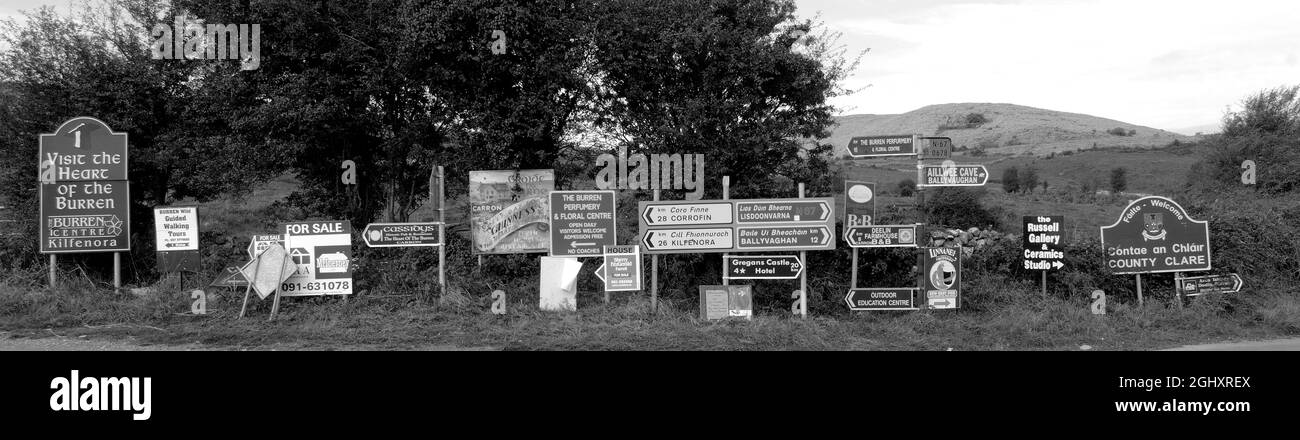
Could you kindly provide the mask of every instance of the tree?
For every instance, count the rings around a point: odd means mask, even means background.
[[[1002,186],[1006,193],[1015,193],[1019,191],[1021,186],[1020,183],[1019,172],[1017,168],[1013,167],[1005,169],[1002,176]]]
[[[1200,161],[1193,165],[1188,175],[1188,185],[1201,191],[1211,192],[1229,188],[1241,188],[1242,163],[1249,159],[1257,164],[1257,184],[1249,187],[1262,193],[1275,195],[1293,192],[1300,188],[1300,85],[1264,90],[1244,98],[1241,111],[1227,113],[1224,118],[1222,135],[1203,137],[1208,152]]]
[[[1112,193],[1117,195],[1123,193],[1127,188],[1127,169],[1123,167],[1113,168],[1110,174],[1110,188]]]
[[[838,59],[834,33],[809,33],[813,24],[794,19],[794,3],[787,0],[740,1],[730,0],[670,0],[654,2],[618,0],[600,3],[606,7],[598,38],[594,38],[593,69],[601,72],[592,124],[623,139],[633,153],[705,153],[707,178],[715,182],[725,175],[747,177],[733,181],[732,197],[753,197],[793,191],[794,182],[807,182],[811,193],[830,193],[829,168],[824,158],[832,146],[816,143],[809,151],[799,147],[798,138],[824,138],[834,121],[829,98],[850,92],[837,85],[857,61]],[[705,192],[717,194],[717,186],[712,184]]]
[[[1020,172],[1019,179],[1020,188],[1024,191],[1031,192],[1038,186],[1038,178],[1036,170],[1034,169],[1032,165],[1026,165],[1024,170]]]
[[[1242,110],[1228,113],[1224,117],[1222,131],[1226,137],[1238,137],[1254,134],[1273,134],[1284,136],[1300,134],[1300,85],[1279,87],[1261,91],[1247,97],[1242,103]]]
[[[228,141],[241,135],[239,131],[213,118],[241,106],[252,93],[214,95],[207,93],[204,79],[230,75],[231,67],[195,62],[161,62],[150,59],[148,30],[130,21],[153,22],[158,17],[176,12],[149,0],[126,0],[82,8],[69,15],[56,14],[51,7],[28,13],[25,20],[9,22],[0,33],[0,91],[4,96],[0,106],[0,169],[0,189],[25,219],[37,218],[35,158],[39,135],[53,131],[59,124],[75,116],[93,116],[129,136],[129,175],[131,180],[133,248],[145,251],[130,253],[136,262],[125,264],[128,280],[138,267],[149,273],[153,267],[152,242],[145,231],[152,231],[150,207],[190,197],[203,201],[227,193],[245,192],[258,182],[276,176],[262,170],[279,167],[273,150],[261,145],[243,150],[247,144]],[[27,265],[34,254],[35,223],[24,223],[30,229],[11,245],[6,241],[0,264]],[[87,259],[88,267],[103,266],[103,259]]]

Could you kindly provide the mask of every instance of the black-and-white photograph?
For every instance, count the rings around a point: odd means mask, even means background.
[[[924,364],[902,352],[998,352],[978,364],[1069,353],[1071,365],[1108,351],[1300,351],[1300,28],[1300,3],[1258,0],[909,0],[4,0],[0,7],[0,351],[71,353],[180,351],[429,352],[470,360],[492,351],[603,352],[889,352],[896,365]],[[1102,415],[1251,413],[1250,392],[1272,392],[1243,372],[1177,370],[1177,354],[1143,354],[1172,366],[1163,370],[1088,370],[1105,398],[1081,411]],[[148,408],[149,387],[176,386],[131,372],[81,371],[60,363],[59,377],[40,377],[49,415],[102,410],[136,420],[175,416]],[[859,387],[889,379],[866,370],[847,374]],[[1196,388],[1234,391],[1237,399],[1197,399]]]

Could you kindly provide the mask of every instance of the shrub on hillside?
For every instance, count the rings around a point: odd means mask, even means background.
[[[939,188],[933,191],[927,191],[924,204],[922,209],[926,213],[929,224],[934,226],[963,229],[974,227],[985,229],[996,229],[1000,224],[1001,208],[985,206],[981,201],[986,192],[982,189],[954,188]]]
[[[1263,193],[1275,195],[1289,193],[1300,190],[1300,139],[1276,134],[1257,133],[1236,137],[1216,136],[1205,142],[1210,150],[1201,160],[1193,165],[1188,175],[1188,184],[1202,190],[1211,190],[1215,187],[1244,187],[1241,181],[1243,161],[1251,160],[1256,163],[1256,184],[1253,189]]]
[[[899,182],[897,187],[899,195],[903,197],[910,197],[914,195],[916,188],[916,182],[910,178],[906,178]]]
[[[1003,171],[1001,182],[1005,192],[1009,193],[1017,193],[1020,189],[1019,170],[1015,167],[1009,167]]]
[[[1115,136],[1129,136],[1129,131],[1121,127],[1116,127],[1106,131],[1107,133]]]
[[[1118,167],[1113,169],[1112,170],[1110,176],[1110,188],[1113,194],[1119,194],[1127,189],[1127,169],[1123,167]]]

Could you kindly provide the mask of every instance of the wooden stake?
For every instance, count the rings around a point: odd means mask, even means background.
[[[653,313],[657,312],[658,270],[658,254],[651,255],[652,266],[651,271],[651,312]],[[660,201],[660,190],[653,190],[653,201]],[[646,231],[641,231],[643,235]]]
[[[444,268],[445,252],[446,247],[445,236],[445,187],[444,166],[437,166],[437,178],[439,183],[438,212],[438,221],[441,223],[440,228],[440,237],[443,242],[438,248],[438,263],[440,294],[446,294],[446,281]]]
[[[1175,272],[1175,297],[1178,308],[1181,309],[1184,307],[1183,300],[1183,295],[1181,287],[1182,272]]]
[[[115,291],[121,289],[121,252],[113,252],[114,262],[114,285]]]
[[[851,281],[851,289],[856,289],[858,285],[858,267],[859,263],[858,260],[859,248],[852,248],[852,258]]]
[[[57,258],[56,254],[49,254],[49,284],[51,288],[57,287],[57,277],[56,273],[57,263]]]
[[[800,251],[800,258],[804,265],[804,269],[800,277],[800,312],[801,318],[807,318],[807,278],[809,271],[807,256],[807,251]],[[805,198],[805,187],[804,183],[799,183],[798,188],[799,198]]]
[[[1136,274],[1135,277],[1136,279],[1137,295],[1139,303],[1139,307],[1142,307],[1144,304],[1142,285],[1141,274]]]

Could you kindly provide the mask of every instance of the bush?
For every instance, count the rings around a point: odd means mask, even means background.
[[[1107,131],[1107,133],[1116,136],[1129,136],[1129,131],[1121,127],[1117,127]]]
[[[1277,195],[1300,191],[1300,139],[1275,134],[1257,133],[1238,137],[1214,136],[1205,143],[1210,149],[1203,159],[1193,165],[1188,175],[1188,184],[1205,192],[1220,187],[1243,187],[1241,180],[1243,161],[1252,160],[1256,163],[1256,184],[1253,189],[1266,194]]]
[[[1291,86],[1264,90],[1248,97],[1243,102],[1243,110],[1225,115],[1223,122],[1223,135],[1230,137],[1237,137],[1264,134],[1274,134],[1284,136],[1300,134],[1300,86]]]
[[[1013,167],[1003,170],[1002,181],[1002,185],[1006,193],[1017,193],[1020,189],[1019,172],[1017,168]]]
[[[974,128],[988,122],[988,119],[981,113],[970,113],[965,117],[965,121],[968,127]]]
[[[900,196],[905,197],[910,197],[914,195],[916,188],[916,182],[909,178],[906,178],[899,182],[897,187]]]
[[[1110,179],[1110,188],[1113,194],[1119,194],[1127,189],[1127,169],[1122,167],[1118,167],[1113,169],[1112,168]]]
[[[1037,186],[1039,181],[1036,170],[1030,165],[1026,165],[1023,171],[1020,172],[1019,181],[1021,189],[1026,192],[1032,192]]]
[[[933,191],[928,191],[922,208],[925,213],[928,223],[937,226],[964,229],[975,227],[983,229],[996,229],[1000,224],[1001,213],[999,208],[992,208],[981,204],[985,191],[981,189],[957,188],[938,188]]]

